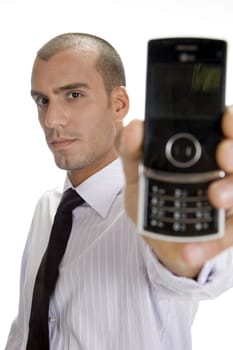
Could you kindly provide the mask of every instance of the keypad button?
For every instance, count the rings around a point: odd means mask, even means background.
[[[202,184],[197,188],[195,184],[178,185],[171,183],[165,186],[163,182],[152,180],[149,188],[150,198],[148,204],[149,212],[148,219],[148,224],[154,232],[160,232],[166,234],[185,235],[186,233],[192,235],[200,235],[200,233],[206,231],[207,234],[216,231],[216,220],[213,219],[215,209],[212,208],[209,203],[207,197],[206,184]]]
[[[155,227],[157,225],[157,221],[153,219],[153,220],[150,221],[151,226]]]

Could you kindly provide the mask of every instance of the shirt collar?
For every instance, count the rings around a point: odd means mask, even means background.
[[[106,217],[116,196],[121,192],[124,185],[124,177],[121,160],[117,159],[111,163],[87,179],[82,183],[78,187],[74,188],[77,192],[85,201],[89,205],[95,210],[104,218]],[[73,187],[67,175],[64,186],[64,190]]]

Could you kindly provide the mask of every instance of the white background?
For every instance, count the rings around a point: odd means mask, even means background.
[[[37,119],[36,109],[29,96],[31,68],[37,49],[50,38],[63,32],[78,31],[88,32],[101,36],[111,42],[121,55],[126,69],[128,90],[131,100],[131,108],[127,121],[133,118],[143,118],[144,106],[146,47],[148,39],[169,36],[201,36],[222,38],[229,42],[227,93],[226,100],[227,104],[233,103],[233,40],[232,9],[231,0],[192,0],[146,0],[142,1],[136,0],[94,1],[88,0],[44,0],[40,1],[28,0],[0,0],[0,148],[0,209],[1,217],[0,290],[0,350],[4,348],[10,325],[17,312],[19,277],[21,256],[36,201],[43,191],[63,183],[64,173],[56,168],[51,155],[46,146]],[[232,331],[233,317],[233,291],[229,291],[214,301],[203,302],[196,318],[193,328],[193,350],[233,349]]]

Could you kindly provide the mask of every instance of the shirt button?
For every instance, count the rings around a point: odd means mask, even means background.
[[[56,320],[56,319],[52,314],[51,317],[50,315],[48,319],[50,323],[54,323]]]

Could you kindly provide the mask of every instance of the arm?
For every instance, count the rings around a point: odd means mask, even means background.
[[[213,183],[209,189],[209,197],[214,206],[225,208],[228,212],[226,223],[226,231],[224,237],[220,239],[203,242],[187,243],[178,243],[162,241],[161,240],[144,237],[145,240],[150,246],[164,266],[170,270],[174,274],[185,277],[194,278],[198,275],[205,263],[233,245],[233,217],[230,213],[233,206],[233,176],[229,174],[223,180],[219,180]],[[136,119],[123,129],[117,143],[118,149],[123,162],[126,179],[125,198],[125,206],[128,214],[135,223],[137,220],[138,182],[138,166],[141,156],[141,150],[143,139],[143,123]],[[219,146],[217,152],[217,158],[221,167],[228,173],[233,171],[233,137],[233,107],[226,110],[223,120],[223,130],[227,138]]]
[[[20,292],[19,307],[18,314],[16,318],[13,322],[11,326],[10,333],[9,333],[5,350],[17,350],[21,349],[23,343],[24,335],[24,328],[25,320],[23,316],[24,314],[24,304],[23,291],[24,281],[26,262],[28,243],[28,240],[27,243],[25,247],[21,265],[20,286]]]

